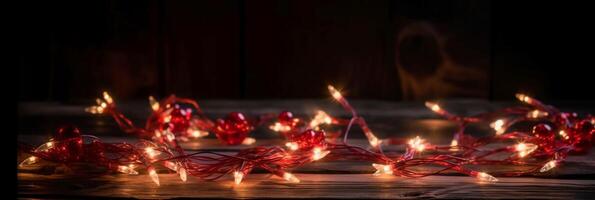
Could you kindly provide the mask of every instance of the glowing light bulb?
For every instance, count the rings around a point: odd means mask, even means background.
[[[154,159],[156,156],[160,154],[160,152],[159,151],[155,151],[152,147],[146,147],[145,150],[145,152],[150,159]]]
[[[317,161],[315,160],[319,160],[323,158],[331,152],[327,150],[325,150],[323,151],[320,147],[316,147],[314,148],[313,148],[312,152],[313,152],[312,156],[312,160]]]
[[[244,176],[244,173],[243,173],[239,171],[234,171],[233,175],[234,177],[234,183],[237,185],[239,185],[241,182]]]
[[[392,166],[391,165],[387,165],[377,164],[375,163],[371,165],[376,169],[376,170],[374,174],[372,175],[377,176],[384,174],[393,174]]]
[[[334,99],[339,100],[343,98],[342,94],[331,85],[328,85],[328,89],[331,94],[332,95]]]
[[[451,142],[449,151],[457,151],[458,149],[458,141],[455,139],[454,138]]]
[[[414,149],[419,152],[422,152],[425,148],[426,147],[424,143],[425,140],[420,138],[421,137],[417,136],[413,139],[409,140],[408,145],[409,143],[410,148]]]
[[[563,130],[561,130],[560,129],[559,134],[563,139],[568,140],[569,139],[569,135]]]
[[[208,131],[204,131],[196,129],[190,129],[187,131],[189,131],[191,136],[195,138],[199,138],[204,137],[209,135],[209,132]]]
[[[38,157],[32,156],[29,157],[20,163],[19,166],[22,167],[27,165],[31,165],[36,163],[38,159],[36,158]]]
[[[169,123],[171,121],[172,117],[171,115],[168,115],[164,117],[163,120],[165,123]]]
[[[436,103],[428,101],[426,103],[425,101],[425,106],[430,109],[434,112],[441,112],[442,108]]]
[[[151,107],[151,108],[153,111],[157,111],[160,107],[159,103],[153,96],[149,96],[149,103]]]
[[[270,129],[276,132],[286,132],[291,130],[291,127],[286,125],[284,125],[278,122],[274,123],[274,124],[269,126],[269,130]]]
[[[331,124],[332,122],[332,118],[325,112],[321,110],[318,110],[317,113],[310,123],[310,127],[313,128],[317,127],[321,124]]]
[[[297,150],[299,147],[298,143],[294,142],[288,142],[284,145],[289,149],[293,151]]]
[[[242,142],[243,145],[251,145],[255,143],[256,141],[256,139],[251,137],[246,137]]]
[[[118,166],[118,171],[125,174],[136,175],[139,173],[134,169],[134,165],[130,164],[131,165],[127,166],[122,165]]]
[[[558,162],[557,160],[552,160],[548,162],[540,169],[540,171],[541,173],[546,172],[556,167]]]
[[[483,172],[479,172],[478,174],[477,172],[477,178],[478,178],[480,182],[497,182],[498,180],[498,179],[491,175]]]
[[[283,178],[287,181],[291,182],[292,183],[299,183],[300,181],[297,177],[290,173],[286,172],[283,174]]]
[[[184,167],[180,167],[178,171],[179,176],[182,181],[185,182],[187,181],[187,172],[185,168]]]
[[[371,146],[375,148],[379,146],[382,142],[382,140],[379,140],[376,136],[371,133],[367,136],[369,136],[369,139],[368,139]]]
[[[113,99],[112,98],[107,91],[104,91],[103,94],[103,98],[108,104],[112,104],[113,103]]]
[[[532,98],[524,94],[519,93],[515,95],[517,99],[521,101],[522,102],[527,103],[531,103],[532,99]]]
[[[158,175],[156,171],[153,167],[149,167],[148,170],[149,175],[152,181],[158,185],[159,186],[160,184]]]
[[[174,134],[170,131],[169,130],[169,129],[165,130],[163,133],[166,137],[166,138],[169,142],[173,142],[175,139],[176,138]]]
[[[498,119],[490,124],[490,127],[494,129],[495,130],[497,135],[500,135],[504,133],[506,129],[505,130],[504,124],[505,126],[505,120],[501,119]]]
[[[524,157],[529,154],[536,150],[538,147],[537,145],[529,143],[520,143],[515,146],[515,150],[518,152],[519,157]]]
[[[538,110],[534,110],[532,111],[527,113],[526,117],[529,118],[541,118],[545,117],[549,115],[550,114],[544,111]]]

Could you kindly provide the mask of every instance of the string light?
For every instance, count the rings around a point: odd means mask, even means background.
[[[334,99],[339,100],[343,99],[343,98],[342,94],[331,85],[328,85],[328,90],[330,91],[331,95]]]
[[[234,183],[237,185],[239,185],[241,182],[244,176],[244,173],[243,173],[239,171],[234,171],[233,175],[234,177]]]
[[[452,147],[448,150],[453,151],[458,151],[458,141],[455,139],[454,138],[451,142],[450,147]]]
[[[426,103],[425,101],[425,106],[433,111],[438,113],[438,112],[442,111],[442,109],[438,104],[433,102],[427,101]]]
[[[148,99],[149,99],[149,103],[151,107],[152,110],[155,111],[159,110],[160,106],[158,101],[152,96],[149,96]]]
[[[547,117],[549,114],[547,112],[539,110],[537,110],[537,109],[527,113],[527,118],[540,118]]]
[[[546,172],[556,167],[558,161],[554,160],[550,160],[552,161],[549,161],[544,165],[543,166],[540,170],[541,173]]]
[[[145,150],[145,152],[149,158],[153,159],[158,155],[161,153],[159,151],[155,151],[152,147],[146,147]]]
[[[504,133],[506,129],[504,126],[505,124],[505,120],[501,119],[498,119],[490,124],[491,129],[492,128],[496,131],[496,135],[500,135]]]
[[[297,177],[290,173],[286,172],[283,174],[283,178],[287,181],[293,183],[299,183],[300,181]]]
[[[195,138],[199,138],[204,137],[209,135],[209,132],[208,131],[204,131],[196,129],[193,130],[189,129],[190,133],[191,136]]]
[[[561,130],[560,129],[559,134],[563,139],[568,140],[569,138],[568,134],[563,130]]]
[[[251,145],[255,143],[256,141],[256,139],[251,137],[246,137],[242,143],[244,145]]]
[[[373,163],[372,165],[376,170],[374,174],[372,175],[377,176],[384,174],[388,174],[387,175],[393,174],[393,171],[391,165],[385,165]]]
[[[293,129],[291,128],[293,127],[286,125],[282,124],[278,122],[274,123],[273,125],[269,126],[270,129],[276,132],[287,132]]]
[[[323,151],[320,147],[316,147],[314,148],[313,148],[312,152],[313,152],[312,156],[312,160],[317,161],[315,160],[319,160],[323,158],[331,152],[326,150]]]
[[[293,151],[297,150],[299,147],[298,143],[294,142],[288,142],[284,145],[289,149]]]
[[[150,177],[153,182],[159,186],[160,184],[158,175],[155,169],[152,166],[148,168],[148,172]]]
[[[38,159],[36,158],[38,157],[32,156],[29,157],[20,163],[19,166],[22,167],[27,165],[31,165],[36,163]]]
[[[410,148],[411,148],[417,151],[418,152],[422,152],[426,147],[426,145],[424,143],[425,140],[422,139],[418,136],[416,136],[416,137],[410,140],[409,141],[408,143]]]
[[[191,100],[171,96],[160,103],[150,96],[149,100],[153,112],[144,128],[137,127],[127,118],[117,110],[111,96],[106,92],[89,111],[96,114],[101,113],[110,114],[125,132],[134,134],[143,139],[152,139],[150,147],[145,140],[136,145],[124,143],[104,143],[94,136],[92,143],[83,143],[82,137],[77,129],[62,129],[49,141],[36,148],[23,145],[18,147],[31,156],[21,162],[20,166],[36,163],[39,159],[66,164],[77,162],[86,162],[127,174],[138,174],[133,163],[142,163],[152,181],[159,185],[159,178],[154,166],[161,165],[176,172],[185,183],[189,174],[206,180],[214,180],[233,171],[234,184],[240,184],[244,176],[255,168],[260,168],[294,183],[301,182],[292,174],[285,171],[322,159],[332,152],[334,153],[326,159],[343,159],[370,162],[380,162],[389,164],[371,164],[376,170],[373,175],[390,174],[408,177],[420,177],[441,173],[446,170],[451,170],[477,178],[479,182],[495,182],[499,180],[485,172],[478,172],[470,170],[486,163],[497,165],[506,165],[512,162],[521,166],[539,166],[543,164],[542,168],[520,169],[503,174],[503,176],[515,176],[548,171],[557,166],[571,153],[585,153],[591,146],[592,128],[583,124],[595,121],[591,114],[583,118],[574,113],[559,112],[555,109],[525,95],[516,95],[520,100],[529,104],[525,107],[515,107],[504,109],[494,113],[484,113],[472,116],[458,116],[448,113],[437,104],[432,102],[425,102],[428,108],[449,120],[458,122],[460,126],[455,138],[449,145],[431,145],[418,136],[409,140],[394,138],[378,139],[367,125],[364,119],[333,86],[329,86],[329,91],[344,109],[352,113],[351,119],[334,118],[320,110],[310,123],[297,123],[306,121],[294,117],[288,112],[279,116],[279,125],[272,124],[271,130],[285,131],[287,150],[278,146],[256,146],[240,150],[234,155],[225,155],[207,150],[188,154],[180,147],[176,138],[201,137],[213,131],[221,141],[233,141],[225,144],[254,144],[256,139],[246,136],[255,126],[266,123],[267,116],[256,117],[255,123],[236,112],[230,113],[227,118],[214,121],[203,115],[191,119],[192,109],[179,109],[179,103],[193,105],[196,110],[202,113],[197,103]],[[404,144],[408,146],[407,151],[399,156],[395,151],[386,156],[380,148],[371,150],[351,145],[347,142],[348,128],[344,133],[343,143],[333,143],[334,138],[327,138],[324,130],[319,130],[319,124],[327,124],[337,126],[360,126],[372,147],[379,147],[383,141],[388,141],[387,145]],[[497,134],[478,138],[465,133],[468,124],[483,123],[495,116],[505,117],[489,124]],[[506,128],[520,122],[534,122],[536,118],[540,118],[540,123],[528,130],[521,129],[505,134]],[[489,148],[494,144],[506,144],[511,141],[526,141],[504,148],[511,157],[497,158],[486,158],[495,154],[504,153],[501,148]],[[560,128],[558,133],[562,139],[572,141],[556,141],[555,132],[548,124],[553,124]],[[429,166],[439,167],[426,172],[417,172],[410,168]],[[421,152],[431,148],[432,154],[413,156],[412,152]],[[104,155],[119,155],[117,159]],[[153,105],[166,105],[162,109]],[[172,127],[184,127],[179,131]]]
[[[184,167],[180,167],[178,171],[179,176],[182,181],[185,182],[187,181],[187,173],[185,168]]]
[[[310,127],[312,128],[316,128],[317,127],[321,124],[330,124],[332,123],[332,119],[326,112],[319,110],[318,109],[317,113],[310,123]]]
[[[118,171],[125,174],[136,175],[139,173],[134,169],[134,165],[130,164],[131,165],[127,166],[122,165],[118,166]]]
[[[491,175],[483,172],[479,172],[478,174],[477,172],[477,178],[478,178],[480,182],[497,182],[498,180],[498,179]]]
[[[522,102],[526,103],[531,104],[531,103],[533,99],[530,97],[524,94],[519,93],[515,95],[517,99],[521,101]]]
[[[538,147],[537,145],[529,143],[518,143],[515,147],[515,149],[518,153],[519,157],[524,157],[529,154],[536,150]]]

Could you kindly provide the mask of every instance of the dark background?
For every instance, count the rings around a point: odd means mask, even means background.
[[[174,1],[153,0],[143,1],[112,1],[64,1],[20,2],[16,16],[19,101],[55,101],[70,103],[97,97],[102,90],[108,90],[121,99],[143,99],[149,95],[164,96],[172,93],[199,99],[252,99],[319,98],[327,97],[326,84],[334,84],[343,89],[353,98],[393,100],[413,100],[467,97],[495,100],[510,100],[516,92],[522,91],[547,100],[593,100],[591,62],[591,15],[586,4],[550,2],[450,1],[392,1],[382,0],[366,1],[342,0],[320,1],[301,0],[283,1],[264,0],[254,1],[236,0]],[[407,39],[398,38],[413,27],[431,27],[417,32]],[[445,65],[451,70],[438,77]],[[434,81],[421,88],[414,88],[429,80]],[[428,36],[428,30],[436,31]]]

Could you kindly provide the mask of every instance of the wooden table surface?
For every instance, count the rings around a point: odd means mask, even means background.
[[[586,155],[572,157],[560,167],[548,173],[512,178],[498,177],[499,182],[492,184],[478,183],[475,178],[453,174],[448,174],[415,179],[391,176],[371,176],[374,170],[369,163],[339,161],[329,162],[322,160],[294,170],[294,174],[302,181],[298,184],[290,184],[279,178],[257,171],[247,176],[240,186],[235,186],[230,175],[218,181],[204,181],[191,177],[184,184],[177,175],[165,172],[159,175],[161,186],[155,185],[145,173],[130,175],[113,173],[84,176],[62,173],[61,168],[51,165],[36,165],[18,169],[18,196],[24,199],[54,199],[125,198],[158,199],[181,198],[380,198],[388,199],[401,198],[451,198],[566,199],[574,198],[589,199],[595,197],[595,161],[593,153]],[[451,123],[437,118],[423,107],[423,103],[397,103],[377,101],[354,101],[353,103],[369,122],[371,127],[379,137],[394,136],[406,137],[420,135],[433,143],[449,142],[454,127]],[[99,136],[106,142],[124,141],[135,142],[135,138],[123,136],[109,117],[91,116],[82,112],[82,106],[41,103],[20,103],[19,108],[19,120],[28,123],[19,123],[19,141],[25,141],[32,144],[40,144],[49,138],[53,128],[68,122],[79,126],[84,133]],[[231,111],[241,111],[250,114],[288,110],[304,116],[312,113],[313,109],[320,108],[335,116],[349,116],[337,106],[324,100],[301,100],[297,101],[210,101],[202,105],[209,116],[220,117]],[[460,114],[471,114],[495,109],[511,103],[493,103],[481,101],[454,101],[444,103],[444,107],[450,108]],[[228,147],[219,145],[212,135],[204,139],[183,143],[183,147],[189,151],[204,149],[231,153],[247,146]],[[143,117],[149,112],[145,105],[137,102],[119,104],[123,111],[141,125]],[[266,129],[259,128],[252,135],[258,139],[256,145],[269,145],[282,143],[279,137]],[[363,137],[356,130],[352,135],[351,144],[365,144]],[[571,109],[593,113],[589,106],[581,104],[569,104]],[[488,134],[486,127],[476,126],[474,135]],[[26,156],[19,153],[17,163]]]

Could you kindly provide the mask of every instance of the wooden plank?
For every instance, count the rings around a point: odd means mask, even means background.
[[[51,175],[52,176],[18,173],[19,182],[18,186],[19,196],[34,198],[42,197],[59,198],[105,197],[112,198],[157,198],[161,199],[174,198],[324,198],[348,198],[352,199],[371,198],[389,199],[400,198],[508,198],[551,199],[588,198],[595,193],[595,180],[572,180],[525,178],[500,178],[500,182],[493,184],[480,184],[474,178],[468,177],[435,176],[417,179],[413,179],[390,176],[375,177],[369,174],[295,174],[302,181],[298,184],[290,184],[277,177],[270,177],[264,174],[252,174],[246,177],[240,186],[235,186],[229,177],[217,182],[206,182],[190,177],[186,183],[182,182],[175,174],[160,175],[161,186],[155,185],[147,175],[108,175],[96,177],[74,177]]]

